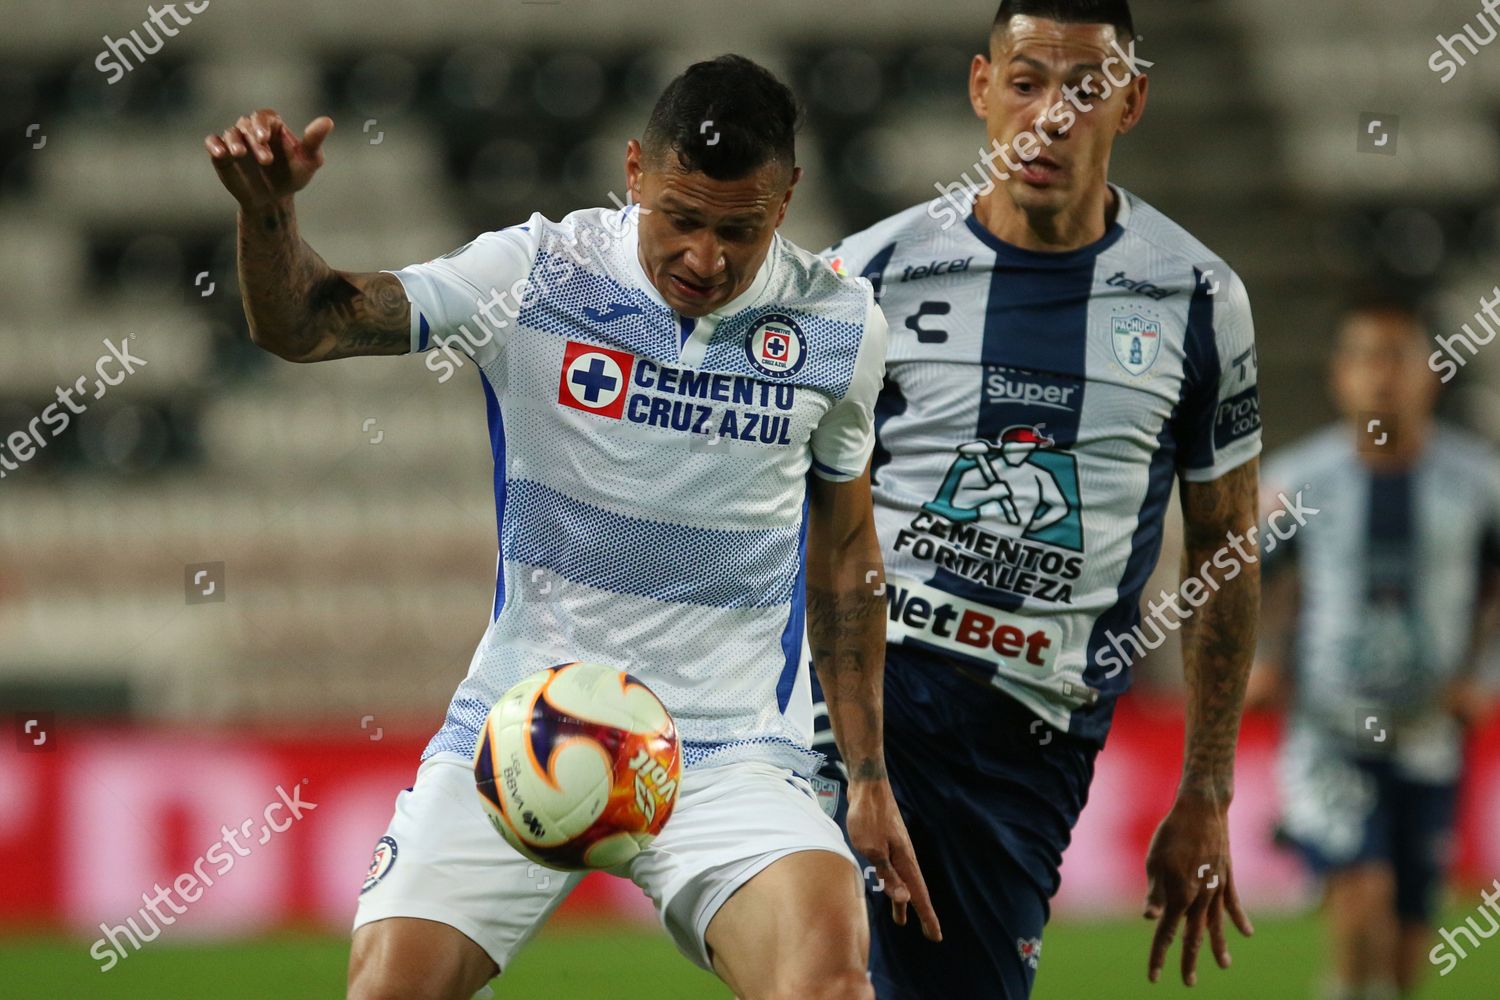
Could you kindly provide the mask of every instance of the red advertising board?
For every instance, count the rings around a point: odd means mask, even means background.
[[[0,886],[0,926],[65,928],[91,936],[136,914],[146,897],[197,872],[177,898],[194,898],[172,934],[236,935],[289,925],[347,929],[375,842],[385,829],[395,794],[411,782],[425,737],[375,726],[293,733],[214,729],[169,730],[75,724],[61,719],[40,746],[17,730],[16,751],[0,755],[0,855],[10,859]],[[1089,802],[1066,857],[1057,914],[1134,911],[1144,891],[1143,858],[1149,838],[1172,798],[1181,757],[1181,705],[1130,698],[1121,706],[1114,733],[1099,762]],[[1276,811],[1274,776],[1275,723],[1266,718],[1249,718],[1241,745],[1231,831],[1238,886],[1247,903],[1263,910],[1297,906],[1305,899],[1306,886],[1294,859],[1270,846]],[[1500,828],[1500,725],[1476,737],[1463,801],[1458,878],[1485,883],[1500,873],[1500,840],[1483,832]],[[649,904],[628,881],[598,875],[585,882],[561,912],[563,918],[653,919]]]

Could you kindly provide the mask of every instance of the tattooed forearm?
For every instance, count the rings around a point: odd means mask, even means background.
[[[884,779],[882,704],[884,657],[884,600],[862,581],[856,586],[839,590],[808,585],[808,635],[813,664],[823,689],[833,732],[853,781]]]
[[[807,576],[807,636],[813,664],[822,687],[834,738],[852,781],[882,781],[886,776],[883,742],[883,687],[885,640],[885,603],[880,547],[874,523],[868,473],[851,482],[831,483],[813,476],[810,487]]]
[[[1250,557],[1238,561],[1238,573],[1223,572],[1200,609],[1183,621],[1183,660],[1188,689],[1186,745],[1181,792],[1227,803],[1233,794],[1233,768],[1246,686],[1255,648],[1260,598],[1258,555],[1252,543],[1247,551],[1234,543],[1250,534],[1257,517],[1258,461],[1252,461],[1209,483],[1184,483],[1182,495],[1186,537],[1184,559],[1189,568],[1215,562],[1213,557],[1228,545],[1238,552],[1248,551]]]
[[[315,361],[360,355],[405,353],[409,346],[409,314],[407,300],[399,282],[390,274],[349,274],[333,270],[300,236],[290,199],[270,206],[241,211],[238,230],[239,277],[247,320],[254,343],[288,360]]]

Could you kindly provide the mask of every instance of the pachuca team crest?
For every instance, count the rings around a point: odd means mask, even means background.
[[[1116,359],[1131,375],[1141,375],[1153,365],[1160,351],[1162,340],[1162,325],[1160,321],[1134,312],[1112,317],[1112,342]]]

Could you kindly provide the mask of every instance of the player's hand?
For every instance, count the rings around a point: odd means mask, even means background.
[[[888,781],[883,779],[868,779],[850,783],[849,789],[850,801],[847,819],[848,834],[853,848],[872,865],[891,901],[893,919],[897,925],[906,926],[908,904],[915,908],[924,936],[935,942],[942,940],[941,929],[903,821]]]
[[[220,180],[243,208],[251,208],[273,204],[288,198],[305,188],[324,161],[321,146],[333,128],[333,121],[325,115],[310,123],[299,138],[273,109],[261,109],[248,116],[244,116],[218,136],[206,136],[204,142]]]
[[[1253,926],[1240,905],[1234,883],[1228,843],[1227,804],[1184,796],[1179,798],[1154,835],[1146,861],[1149,888],[1143,916],[1158,922],[1150,950],[1148,979],[1157,982],[1179,925],[1185,923],[1180,967],[1184,983],[1190,986],[1196,982],[1197,957],[1206,928],[1218,966],[1226,969],[1232,964],[1223,926],[1226,912],[1243,936],[1253,935]]]

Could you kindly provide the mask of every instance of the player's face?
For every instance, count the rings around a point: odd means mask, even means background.
[[[676,168],[674,163],[658,165],[647,162],[638,142],[632,139],[627,154],[627,176],[634,199],[640,206],[639,251],[642,267],[667,304],[682,316],[699,317],[712,313],[748,289],[764,261],[777,228],[783,220],[801,168],[789,171],[779,163],[767,163],[742,179],[718,181],[701,172],[688,173]]]
[[[992,36],[990,56],[976,55],[971,66],[970,97],[975,113],[986,122],[991,150],[998,144],[1003,156],[993,161],[995,176],[1010,175],[997,185],[1026,213],[1057,214],[1105,186],[1113,141],[1133,128],[1144,110],[1148,82],[1144,75],[1133,75],[1112,44],[1117,36],[1112,25],[1070,24],[1020,15]]]
[[[1340,410],[1349,418],[1386,414],[1395,421],[1421,421],[1432,413],[1440,383],[1426,362],[1430,346],[1424,328],[1410,318],[1397,313],[1359,313],[1348,318],[1341,329],[1337,349],[1333,358],[1331,378],[1334,394]]]

